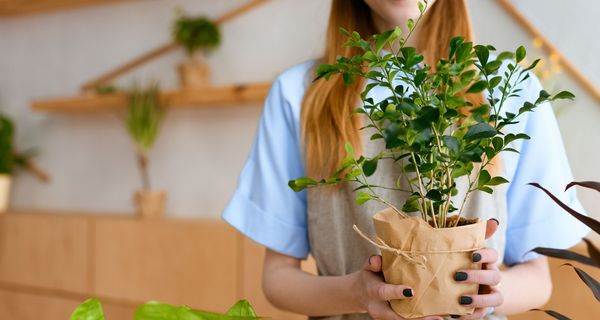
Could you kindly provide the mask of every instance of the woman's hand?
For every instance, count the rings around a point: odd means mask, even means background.
[[[460,317],[460,319],[467,320],[474,320],[483,319],[489,312],[491,308],[499,306],[503,303],[503,296],[501,292],[494,287],[500,284],[502,275],[496,264],[498,258],[498,254],[496,250],[492,248],[486,248],[475,251],[472,255],[473,262],[482,264],[482,270],[460,270],[455,273],[455,280],[460,282],[475,283],[480,285],[479,294],[461,296],[459,303],[462,305],[476,307],[473,314]],[[499,223],[493,218],[487,221],[486,239],[490,238],[496,231]]]
[[[404,320],[405,318],[398,316],[391,308],[388,301],[399,299],[411,299],[414,295],[413,289],[402,285],[394,285],[385,283],[381,275],[382,263],[381,256],[375,255],[369,258],[363,269],[353,274],[354,280],[352,290],[356,295],[357,302],[374,320]],[[431,316],[412,320],[444,320],[439,316]]]

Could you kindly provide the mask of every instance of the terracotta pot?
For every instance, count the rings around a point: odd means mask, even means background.
[[[377,236],[381,245],[383,262],[382,267],[386,283],[406,285],[413,288],[415,296],[411,299],[395,300],[391,301],[391,305],[394,311],[401,316],[408,319],[433,315],[465,315],[473,313],[474,309],[459,304],[460,296],[478,294],[478,284],[460,283],[454,280],[454,273],[462,269],[481,269],[481,264],[472,263],[472,252],[485,246],[486,221],[482,221],[453,228],[432,228],[429,224],[419,217],[404,218],[391,209],[387,209],[377,213],[373,218]]]
[[[164,215],[166,200],[166,192],[162,191],[155,192],[147,191],[139,191],[135,193],[134,200],[136,205],[137,213],[140,217],[145,218],[159,218]]]
[[[10,193],[11,189],[12,179],[11,175],[5,174],[0,174],[0,213],[7,212],[10,197]]]
[[[210,80],[210,74],[211,74],[209,66],[205,63],[194,60],[191,60],[186,62],[179,65],[180,84],[182,88],[200,88],[205,87],[209,84]]]

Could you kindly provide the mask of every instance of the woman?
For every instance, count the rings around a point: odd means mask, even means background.
[[[313,317],[332,319],[402,319],[391,310],[387,301],[395,299],[410,299],[415,293],[407,286],[385,284],[380,276],[381,260],[377,250],[356,235],[352,228],[353,223],[372,235],[371,215],[383,208],[376,203],[356,206],[351,188],[343,186],[333,192],[316,189],[294,194],[287,186],[287,181],[303,176],[329,176],[345,155],[343,144],[348,141],[366,154],[374,154],[379,146],[370,142],[360,130],[361,120],[356,116],[350,120],[365,82],[358,82],[348,87],[339,79],[311,82],[318,63],[333,63],[336,57],[357,55],[356,49],[342,46],[345,40],[338,30],[340,26],[367,35],[406,25],[408,18],[418,18],[417,0],[333,0],[328,30],[325,56],[319,61],[309,61],[287,70],[276,79],[267,98],[252,151],[241,174],[238,188],[224,213],[224,218],[248,237],[267,247],[263,278],[265,296],[277,307]],[[481,294],[461,297],[459,303],[475,307],[475,313],[460,319],[499,319],[543,305],[550,296],[552,286],[546,259],[529,251],[538,246],[566,248],[576,244],[587,231],[526,183],[534,181],[557,190],[572,179],[555,118],[549,105],[544,105],[510,129],[529,134],[533,139],[513,145],[521,154],[504,154],[501,160],[502,174],[512,182],[506,187],[498,187],[493,195],[477,194],[468,201],[465,212],[478,213],[477,217],[488,220],[488,248],[473,252],[473,261],[484,264],[483,270],[456,270],[455,280],[476,283],[482,286]],[[430,0],[428,12],[409,43],[424,53],[429,64],[447,54],[447,44],[453,36],[461,35],[471,39],[471,29],[465,0]],[[510,100],[504,108],[516,110],[526,101],[535,100],[542,86],[533,78],[524,83],[520,98]],[[309,275],[300,269],[300,263],[309,253],[315,258],[320,276]],[[383,185],[396,169],[391,166],[380,166],[372,178]],[[564,194],[563,200],[575,208],[581,208],[573,191]],[[500,272],[497,266],[502,263],[510,267]],[[423,319],[441,319],[448,314]]]

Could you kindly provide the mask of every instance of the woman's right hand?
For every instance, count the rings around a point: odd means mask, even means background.
[[[368,260],[363,269],[354,274],[353,292],[355,293],[357,302],[374,320],[404,320],[405,318],[398,316],[391,308],[389,304],[389,300],[404,299],[411,299],[414,295],[412,288],[402,285],[395,285],[385,283],[381,274],[382,268],[382,260],[380,255],[372,255]],[[429,316],[424,318],[412,319],[410,320],[444,320],[439,316]]]

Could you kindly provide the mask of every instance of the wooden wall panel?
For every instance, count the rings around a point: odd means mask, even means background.
[[[242,243],[241,250],[242,261],[241,266],[242,291],[241,296],[245,299],[249,300],[256,310],[259,315],[271,318],[277,320],[304,320],[307,316],[302,316],[277,309],[268,302],[263,293],[261,285],[262,277],[263,260],[265,253],[265,248],[251,240],[239,234]],[[303,270],[316,274],[316,267],[312,258],[310,258],[302,263]]]
[[[549,309],[557,311],[573,319],[600,319],[600,304],[595,299],[592,293],[578,277],[573,269],[567,266],[563,267],[561,266],[568,261],[556,259],[550,259],[550,263],[553,281],[553,294],[549,302],[543,309]],[[510,317],[510,320],[547,320],[552,318],[540,312],[529,312],[516,316]],[[579,267],[596,279],[600,279],[600,269],[583,266],[577,263],[572,263]],[[587,255],[584,245],[578,245],[574,251]]]
[[[95,293],[100,296],[105,296],[128,301],[141,302],[153,300],[176,304],[186,304],[195,308],[219,311],[225,311],[236,301],[238,284],[236,234],[223,223],[216,221],[205,221],[201,222],[164,220],[149,221],[132,219],[104,219],[100,218],[96,220],[95,237]]]
[[[42,296],[29,293],[10,291],[4,289],[0,289],[0,319],[21,320],[37,320],[41,319],[54,320],[64,320],[68,319],[73,310],[78,306],[79,301],[54,297]]]
[[[83,217],[63,215],[22,214],[5,214],[0,216],[0,282],[12,283],[29,286],[35,286],[75,292],[87,292],[89,285],[89,277],[88,270],[89,262],[87,249],[89,232],[87,220]]]

